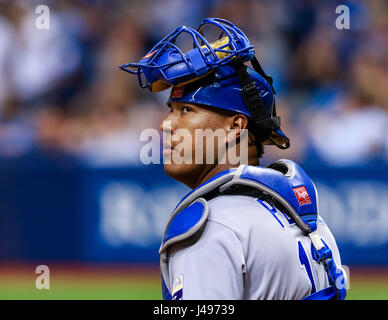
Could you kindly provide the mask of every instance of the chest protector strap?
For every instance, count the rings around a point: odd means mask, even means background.
[[[219,195],[232,194],[251,194],[268,197],[274,202],[276,206],[289,215],[305,236],[311,239],[313,247],[313,258],[319,263],[323,264],[328,276],[330,287],[312,294],[304,299],[318,299],[322,300],[335,299],[342,300],[346,297],[345,279],[342,269],[337,267],[332,256],[332,251],[316,232],[318,217],[318,198],[315,185],[299,165],[290,160],[280,160],[264,168],[245,165],[238,168],[225,171],[219,174],[186,195],[176,207],[166,227],[159,252],[160,256],[164,298],[172,299],[168,270],[168,246],[188,238],[197,232],[204,224],[207,219],[208,213],[207,201]]]

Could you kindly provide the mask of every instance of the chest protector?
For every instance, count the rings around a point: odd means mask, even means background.
[[[171,294],[170,281],[168,271],[168,247],[192,236],[203,226],[207,219],[208,213],[207,201],[217,196],[230,194],[249,195],[257,197],[265,197],[290,217],[301,230],[303,234],[311,239],[312,245],[313,259],[324,265],[329,281],[330,287],[313,293],[303,299],[310,300],[343,300],[346,296],[345,279],[342,269],[337,267],[332,256],[332,251],[316,232],[318,217],[318,198],[315,185],[299,165],[290,160],[280,160],[264,168],[246,165],[222,172],[190,192],[182,199],[173,212],[165,230],[159,252],[162,277],[162,290],[164,299],[175,299]]]

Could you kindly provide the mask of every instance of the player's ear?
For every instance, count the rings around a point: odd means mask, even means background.
[[[229,121],[228,142],[237,141],[241,136],[243,132],[243,130],[247,129],[248,125],[248,119],[245,115],[241,114],[237,114],[230,117]]]

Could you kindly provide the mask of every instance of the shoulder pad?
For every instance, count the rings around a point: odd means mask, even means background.
[[[265,168],[247,165],[245,166],[240,166],[236,172],[230,173],[226,176],[234,176],[228,181],[224,175],[225,182],[219,188],[220,194],[234,185],[241,185],[256,189],[268,195],[282,205],[287,211],[302,231],[306,234],[315,231],[318,217],[317,194],[315,185],[301,167],[291,160],[285,160],[281,159]]]
[[[270,165],[267,167],[281,172],[287,179],[293,194],[291,196],[293,199],[292,203],[294,208],[305,224],[309,225],[311,232],[315,231],[318,218],[318,197],[317,190],[313,181],[300,166],[291,160],[281,159]]]
[[[313,232],[316,228],[316,224],[318,217],[317,194],[315,185],[301,167],[291,160],[286,160],[282,159],[272,164],[265,168],[250,166],[245,166],[239,177],[226,184],[223,188],[227,187],[232,184],[237,184],[250,185],[262,191],[281,203],[290,214],[298,226],[306,233]]]
[[[167,248],[169,246],[180,241],[184,240],[188,238],[194,234],[199,230],[206,220],[208,216],[208,206],[206,200],[202,198],[198,198],[196,201],[191,204],[180,211],[174,212],[168,223],[163,236],[162,244],[160,248],[159,253],[163,253]]]

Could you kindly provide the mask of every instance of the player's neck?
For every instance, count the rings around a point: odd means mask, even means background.
[[[196,183],[195,184],[192,188],[193,189],[206,182],[206,181],[210,179],[214,176],[222,172],[230,169],[239,167],[241,165],[239,164],[232,165],[228,163],[226,164],[216,164],[215,166],[207,168],[207,170],[205,170],[199,175]],[[248,165],[252,165],[256,166],[259,165],[259,160],[258,158],[254,159],[255,158],[248,160]]]
[[[217,174],[226,170],[233,168],[234,167],[228,164],[219,164],[217,165],[216,165],[209,170],[207,170],[201,173],[198,178],[196,183],[194,187],[195,188],[204,183],[211,178]]]
[[[222,164],[215,164],[211,166],[205,166],[200,174],[199,174],[197,179],[193,186],[189,186],[193,189],[204,183],[211,178],[217,174],[229,169],[239,167],[242,163],[232,164],[226,159],[226,163]],[[248,148],[248,165],[259,166],[259,159],[257,151],[255,144],[250,144]]]

